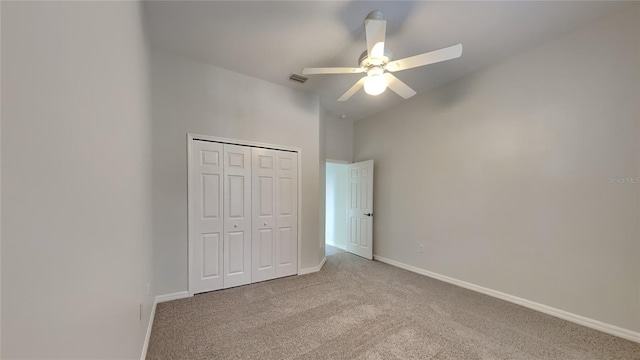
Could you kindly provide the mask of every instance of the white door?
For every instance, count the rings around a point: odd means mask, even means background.
[[[223,155],[223,145],[218,143],[199,141],[192,141],[192,157],[190,163],[190,185],[191,197],[189,213],[190,222],[189,227],[189,250],[191,255],[190,286],[191,293],[199,293],[223,288],[223,169],[222,165]]]
[[[374,163],[372,159],[367,161],[349,164],[348,213],[349,235],[349,240],[347,244],[347,251],[368,259],[373,259],[373,237],[372,233],[373,227],[373,177]]]
[[[224,288],[232,287],[251,283],[251,200],[251,147],[224,144],[224,210],[224,241],[223,246]]]
[[[252,282],[257,282],[275,278],[276,272],[275,232],[276,224],[276,171],[277,151],[258,148],[252,148],[252,223]]]
[[[298,253],[297,245],[298,241],[297,236],[298,231],[297,226],[298,202],[298,164],[297,153],[284,151],[276,151],[276,246],[275,250],[276,256],[276,277],[282,277],[297,274],[297,251]]]

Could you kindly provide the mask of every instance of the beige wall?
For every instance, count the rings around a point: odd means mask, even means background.
[[[63,359],[139,359],[153,301],[146,292],[152,276],[151,211],[151,121],[149,105],[148,57],[137,3],[113,2],[2,2],[2,8],[2,273],[2,358]],[[143,320],[139,319],[139,304],[144,306]]]
[[[157,294],[164,294],[188,290],[187,215],[186,133],[192,133],[296,147],[302,148],[302,256],[301,263],[303,268],[317,266],[320,258],[319,237],[325,230],[319,226],[323,215],[319,213],[321,192],[320,183],[320,116],[319,99],[315,96],[300,93],[288,88],[205,64],[153,50],[151,62],[153,127],[153,191],[154,274],[157,281]]]
[[[351,121],[344,119],[336,119],[332,117],[327,117],[325,120],[325,142],[324,142],[326,149],[325,158],[327,159],[351,162],[353,153],[353,132],[354,126]]]
[[[640,108],[640,21],[639,4],[631,4],[624,12],[616,13],[447,86],[416,97],[382,113],[355,123],[354,160],[376,160],[375,197],[374,254],[634,331],[640,331],[640,185],[635,181],[640,175]],[[631,182],[611,184],[609,179],[632,178]],[[425,253],[417,252],[419,244],[425,244]]]

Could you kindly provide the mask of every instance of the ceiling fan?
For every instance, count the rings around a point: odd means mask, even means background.
[[[364,21],[367,46],[367,50],[362,53],[359,59],[359,67],[355,68],[341,67],[319,68],[303,68],[303,74],[341,74],[366,73],[367,75],[363,77],[338,99],[338,101],[346,101],[359,90],[363,87],[367,94],[375,96],[384,92],[387,87],[405,99],[415,96],[416,92],[392,74],[394,72],[414,68],[460,57],[462,53],[462,44],[460,44],[418,55],[393,61],[391,52],[385,46],[386,22],[383,18],[383,14],[379,9],[369,13]]]

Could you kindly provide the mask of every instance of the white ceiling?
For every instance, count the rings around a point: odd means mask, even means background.
[[[534,2],[530,1],[484,2],[313,1],[209,1],[171,1],[167,2],[144,2],[145,21],[152,46],[199,61],[319,95],[323,106],[331,116],[346,115],[348,120],[357,120],[404,101],[390,90],[374,98],[361,91],[346,102],[336,102],[338,98],[358,80],[361,74],[334,75],[311,75],[306,84],[299,84],[288,80],[290,72],[301,73],[303,67],[357,66],[358,56],[366,49],[363,20],[369,12],[376,9],[383,10],[387,23],[387,46],[397,59],[460,43],[465,47],[461,58],[394,74],[418,92],[422,93],[472,73],[508,56],[578,27],[621,6],[620,2]]]

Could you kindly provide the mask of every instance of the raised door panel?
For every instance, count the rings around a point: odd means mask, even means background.
[[[298,220],[297,216],[298,212],[298,154],[293,152],[277,151],[276,172],[276,212],[277,216],[276,227],[276,277],[282,277],[297,274],[297,269],[298,265],[297,260],[298,245],[297,232]]]
[[[213,233],[211,234],[202,234],[202,253],[203,263],[201,276],[204,278],[221,277],[222,273],[220,267],[220,253],[219,249],[221,248],[220,233]]]
[[[359,208],[359,195],[360,195],[358,178],[359,179],[359,168],[350,168],[349,171],[349,186],[348,190],[349,204],[349,211],[348,211],[350,230],[349,243],[348,245],[353,247],[358,245],[358,228],[357,226],[359,217],[358,214],[360,213]]]
[[[223,219],[221,215],[223,211],[223,168],[221,162],[223,151],[223,144],[193,140],[191,144],[190,174],[189,215],[189,252],[191,257],[189,276],[190,288],[193,293],[197,293],[215,290],[223,288]]]
[[[263,270],[274,269],[274,248],[273,233],[272,229],[259,229],[256,244],[258,246],[256,260],[258,261],[257,268],[259,270]]]
[[[255,189],[258,191],[257,206],[257,210],[259,210],[258,216],[263,218],[273,217],[275,208],[275,204],[274,200],[275,194],[275,184],[273,176],[258,176],[257,183],[258,189]]]
[[[252,224],[252,282],[264,281],[275,278],[276,272],[275,236],[276,192],[276,151],[267,149],[252,148]]]
[[[358,217],[353,215],[350,215],[349,221],[350,227],[349,245],[353,246],[357,246],[358,244],[358,225],[357,227],[358,221]]]
[[[220,196],[220,192],[222,185],[222,180],[220,174],[209,174],[205,173],[201,174],[202,206],[201,211],[202,219],[219,219],[222,205],[222,200]]]
[[[245,193],[245,175],[228,175],[227,178],[228,184],[227,189],[229,192],[229,199],[227,215],[229,219],[243,219],[245,215],[248,210],[245,203],[246,194]]]
[[[291,264],[293,258],[292,253],[293,244],[292,242],[293,236],[291,227],[280,227],[279,230],[279,266],[287,265]]]
[[[244,256],[245,250],[244,243],[245,235],[243,231],[232,231],[228,233],[228,240],[227,244],[228,252],[228,274],[231,275],[241,274],[245,271]]]
[[[252,207],[251,186],[251,148],[243,146],[224,144],[224,204],[224,241],[223,245],[224,261],[224,288],[232,287],[251,283],[251,241],[252,233],[251,228],[252,224],[251,220],[252,216],[251,211]]]

